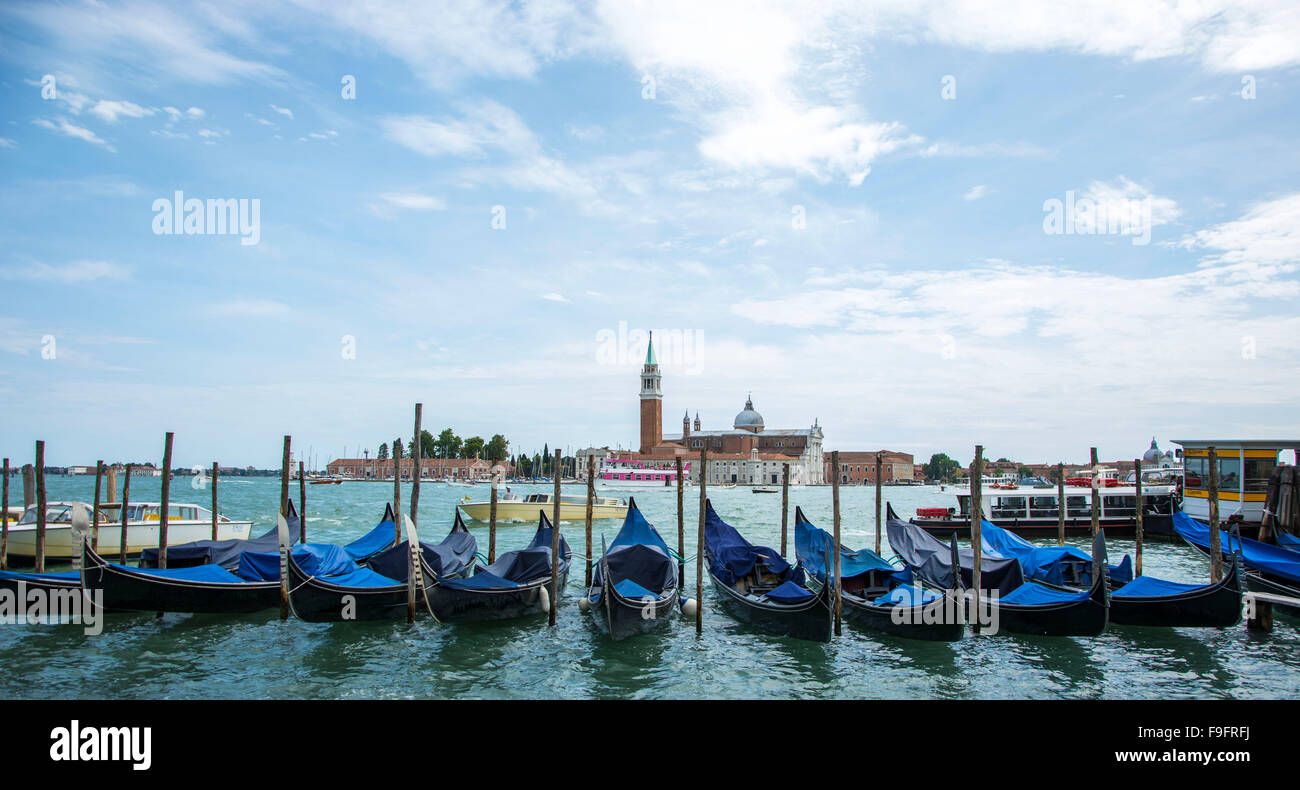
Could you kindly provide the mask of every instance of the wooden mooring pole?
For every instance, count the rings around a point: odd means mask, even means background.
[[[1222,579],[1222,558],[1219,513],[1219,487],[1220,481],[1218,457],[1216,447],[1210,446],[1208,450],[1209,478],[1208,499],[1210,536],[1211,581],[1217,583]]]
[[[684,490],[683,461],[681,456],[676,456],[675,463],[677,498],[677,523],[678,581],[679,589],[684,577]]]
[[[395,440],[393,446],[394,491],[393,496],[394,527],[395,533],[394,541],[395,545],[401,543],[403,530],[402,526],[400,496],[400,483],[401,455],[399,440]]]
[[[33,464],[24,464],[21,471],[23,483],[23,503],[24,511],[33,505],[36,501],[35,470]]]
[[[106,481],[106,495],[105,502],[109,504],[113,504],[117,502],[117,497],[116,493],[117,483],[116,465],[106,465],[105,469]]]
[[[1057,500],[1058,518],[1058,545],[1065,545],[1065,533],[1067,506],[1067,502],[1065,492],[1065,475],[1063,463],[1058,463],[1057,475],[1058,477],[1058,496]]]
[[[1091,484],[1091,535],[1095,536],[1100,528],[1100,488],[1102,484],[1098,460],[1097,448],[1093,446],[1090,450],[1090,460],[1092,473]]]
[[[982,445],[975,445],[975,453],[970,472],[971,495],[970,500],[970,536],[973,554],[972,588],[975,592],[975,604],[977,608],[982,594],[982,479],[984,466]],[[960,568],[955,568],[954,573],[960,573]]]
[[[159,568],[163,569],[167,568],[167,549],[168,533],[171,467],[174,432],[166,432],[165,437],[159,516]]]
[[[219,467],[217,462],[213,462],[211,480],[211,540],[218,540],[218,479]]]
[[[3,483],[2,502],[0,502],[0,570],[7,570],[8,530],[10,469],[9,460],[6,456],[3,460]]]
[[[126,463],[124,471],[124,477],[119,540],[119,564],[125,564],[128,552],[128,527],[129,493],[132,467],[132,463]]]
[[[98,545],[99,529],[99,514],[101,502],[101,486],[104,468],[104,461],[98,460],[96,466],[96,475],[92,516],[92,549],[97,552],[99,547]],[[76,560],[79,564],[81,558],[77,556]]]
[[[697,636],[702,635],[702,625],[703,603],[702,599],[703,585],[703,573],[705,550],[705,519],[707,499],[707,448],[702,446],[700,456],[699,487],[699,501],[696,564],[696,593],[695,597],[696,609],[695,625]]]
[[[587,493],[584,524],[586,550],[585,573],[585,585],[588,590],[591,586],[593,541],[592,530],[594,503],[594,482],[595,468],[594,455],[589,455],[587,473]]]
[[[496,530],[498,498],[498,478],[493,476],[490,488],[488,565],[495,562],[496,540]]]
[[[839,489],[840,482],[839,451],[832,451],[832,458],[833,551],[833,599],[832,604],[834,615],[834,635],[841,636],[841,616],[842,588],[840,576],[840,551],[841,539]]]
[[[552,555],[552,562],[550,588],[549,625],[554,627],[557,620],[558,598],[559,589],[558,582],[560,542],[561,491],[561,476],[562,450],[556,449],[552,471],[553,482]]]
[[[300,522],[300,542],[304,544],[308,542],[307,529],[307,511],[305,503],[306,484],[304,470],[304,462],[300,460],[298,465],[299,481],[299,505],[298,509]]]
[[[782,465],[782,487],[781,520],[780,552],[783,557],[787,556],[788,526],[789,484],[789,479],[790,467],[788,463]]]
[[[875,553],[879,556],[882,546],[882,477],[883,469],[882,460],[879,452],[877,452],[875,462]]]
[[[1143,544],[1143,494],[1142,465],[1140,459],[1134,459],[1135,481],[1135,576],[1142,576]]]
[[[279,517],[287,520],[289,508],[289,483],[291,448],[291,436],[286,434],[283,438],[280,502]],[[290,609],[287,574],[282,571],[280,588],[281,594],[280,619],[285,622],[288,618]],[[292,551],[292,545],[281,548],[282,552]],[[288,565],[282,553],[282,565]],[[400,523],[400,512],[394,520]],[[292,544],[292,534],[288,539]]]
[[[421,431],[422,413],[422,403],[416,403],[415,407],[414,424],[414,445],[410,451],[413,462],[413,481],[410,510],[411,521],[418,527],[418,512],[422,451]]]
[[[35,444],[35,471],[37,518],[37,527],[35,551],[35,573],[43,573],[45,569],[46,527],[46,493],[44,473],[44,441],[37,440]]]

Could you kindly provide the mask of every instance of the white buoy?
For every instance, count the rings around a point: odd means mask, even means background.
[[[589,611],[590,606],[590,602],[587,596],[583,595],[579,600],[578,604],[580,611],[585,612]]]
[[[542,612],[550,613],[550,604],[549,591],[547,586],[541,586],[540,591],[539,600]]]
[[[697,603],[695,598],[688,598],[682,605],[682,614],[688,618],[692,618],[695,617],[697,609]]]

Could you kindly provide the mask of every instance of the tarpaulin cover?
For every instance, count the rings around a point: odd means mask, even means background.
[[[291,548],[291,554],[298,565],[308,576],[328,576],[350,572],[358,568],[343,547],[333,544],[300,544]],[[280,555],[278,551],[274,553],[246,552],[241,555],[236,575],[247,581],[278,581],[280,577]]]
[[[232,571],[238,570],[240,555],[245,552],[279,553],[278,527],[274,527],[261,536],[251,539],[203,540],[167,547],[168,564],[184,565],[215,564]],[[286,521],[288,527],[290,546],[301,541],[301,528],[299,519],[290,501],[290,509]],[[153,547],[142,550],[139,564],[141,568],[156,568],[158,564],[158,547]]]
[[[5,571],[0,571],[0,580],[31,581],[57,582],[80,581],[80,573],[76,571],[66,572],[29,573]]]
[[[347,544],[343,547],[351,558],[358,561],[363,561],[393,545],[395,538],[395,519],[392,513],[391,504],[386,509],[380,523],[365,535]]]
[[[1089,592],[1068,592],[1055,590],[1033,582],[1028,582],[1007,594],[1001,595],[999,602],[1005,604],[1013,604],[1025,606],[1042,605],[1083,601],[1089,598]]]
[[[638,584],[632,579],[623,579],[615,583],[614,587],[622,597],[634,600],[639,600],[645,598],[657,599],[658,595],[650,591]]]
[[[458,519],[449,533],[440,544],[420,543],[422,556],[429,568],[440,580],[462,576],[471,568],[477,547],[477,541]],[[404,541],[367,560],[366,566],[389,578],[406,581],[409,571],[409,543]]]
[[[877,606],[892,605],[910,607],[927,604],[940,598],[940,596],[917,585],[909,584],[904,584],[893,588],[887,593],[877,598],[871,602]]]
[[[775,549],[750,543],[733,527],[722,520],[706,500],[705,539],[711,572],[723,583],[732,586],[753,572],[760,559],[768,572],[778,575],[782,581],[792,581],[801,585],[804,581],[803,570],[790,565]]]
[[[1279,532],[1276,536],[1279,544],[1287,548],[1294,550],[1300,550],[1300,537],[1295,536],[1288,533],[1283,533]]]
[[[778,603],[787,604],[801,603],[814,597],[814,593],[802,586],[791,581],[786,581],[766,594],[767,598]]]
[[[1221,536],[1221,550],[1226,559],[1235,550],[1240,550],[1245,564],[1248,568],[1274,575],[1300,583],[1300,552],[1250,539],[1233,537],[1225,531]],[[1173,527],[1184,539],[1208,552],[1210,548],[1210,531],[1208,526],[1192,518],[1180,510],[1173,514]]]
[[[1202,589],[1212,585],[1201,585],[1180,583],[1142,575],[1136,578],[1127,584],[1111,593],[1112,597],[1157,597],[1170,596]]]
[[[912,524],[892,517],[887,520],[887,533],[890,546],[921,579],[935,586],[947,589],[955,587],[950,546]],[[986,590],[996,590],[1003,596],[1024,584],[1024,575],[1018,559],[1000,559],[984,556],[981,561],[981,585]],[[962,580],[968,588],[971,584],[974,554],[971,549],[962,549],[958,551]]]
[[[406,584],[405,579],[399,580],[384,576],[368,568],[357,567],[357,569],[348,573],[319,578],[318,580],[342,587],[361,588],[377,588],[401,586]]]
[[[219,565],[208,564],[179,568],[157,569],[126,568],[131,571],[157,577],[197,582],[235,584],[247,582]],[[116,566],[121,568],[126,566]]]
[[[1079,548],[1071,546],[1036,546],[1025,539],[988,521],[982,520],[981,540],[986,556],[1018,559],[1025,575],[1029,579],[1060,586],[1075,584],[1087,586],[1091,585],[1092,557]],[[1131,564],[1127,555],[1119,566],[1108,566],[1108,576],[1116,584],[1126,583],[1132,579]],[[1077,578],[1069,572],[1070,565],[1078,565]]]
[[[798,563],[817,579],[824,580],[827,575],[827,568],[833,549],[833,536],[808,522],[803,516],[802,510],[796,509],[795,544]],[[912,578],[909,569],[898,569],[869,549],[855,551],[841,544],[840,549],[841,574],[846,580],[874,571],[881,571],[901,582]]]
[[[678,587],[677,566],[661,536],[644,517],[633,501],[629,503],[629,509],[620,531],[606,549],[602,562],[596,564],[593,570],[593,588],[603,586],[603,566],[607,565],[616,590],[622,595],[621,582],[630,581],[647,592],[634,596],[638,599],[647,593],[657,598]],[[597,594],[592,600],[600,600]]]
[[[803,519],[796,513],[795,542],[797,560],[807,571],[819,579],[825,579],[833,547],[833,536]],[[898,570],[869,549],[854,551],[841,543],[840,550],[841,575],[847,580],[874,570],[892,573]]]
[[[511,587],[538,579],[551,577],[552,567],[551,542],[554,536],[550,521],[543,515],[533,538],[525,548],[503,553],[490,565],[476,569],[475,573],[465,579],[446,579],[441,582],[443,586],[455,589],[487,589],[493,587]],[[559,566],[560,574],[567,573],[571,551],[561,532]],[[491,579],[500,580],[496,584]]]

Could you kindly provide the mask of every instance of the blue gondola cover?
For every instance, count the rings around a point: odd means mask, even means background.
[[[279,551],[278,527],[274,527],[267,532],[253,539],[202,540],[168,547],[167,553],[169,565],[182,565],[215,564],[234,572],[239,568],[240,555],[246,552],[275,553]],[[291,501],[290,511],[286,519],[289,531],[291,545],[301,541],[301,524]],[[155,568],[158,564],[159,548],[153,547],[142,550],[139,564],[141,568]]]
[[[1250,569],[1262,571],[1296,582],[1300,582],[1300,552],[1251,539],[1235,538],[1225,532],[1221,537],[1221,550],[1226,555],[1235,550],[1239,550],[1246,566]],[[1187,541],[1207,551],[1210,547],[1210,535],[1208,526],[1192,518],[1182,511],[1175,511],[1173,518],[1174,530]]]
[[[709,554],[710,571],[720,580],[730,586],[751,573],[758,562],[762,561],[766,570],[781,577],[783,581],[792,581],[801,585],[804,580],[803,569],[791,565],[774,549],[749,543],[735,528],[723,521],[710,504],[706,502],[705,539]]]
[[[631,506],[619,531],[612,542],[607,546],[603,560],[593,566],[593,587],[600,588],[603,584],[603,567],[607,565],[616,590],[623,596],[625,587],[636,594],[629,597],[639,600],[647,595],[657,598],[678,586],[677,566],[664,540],[636,507]],[[591,600],[599,600],[599,594],[594,594]],[[630,581],[636,589],[624,584]]]
[[[791,581],[786,581],[766,594],[767,598],[780,604],[795,604],[804,602],[814,597],[814,593],[802,586]]]
[[[291,555],[304,572],[310,576],[328,576],[351,572],[358,567],[352,560],[344,548],[335,544],[299,544],[291,549]],[[280,553],[246,552],[241,555],[236,575],[247,581],[278,581],[280,577]]]
[[[833,550],[833,536],[796,515],[795,544],[798,562],[805,570],[819,580],[826,579],[828,562]],[[844,579],[850,579],[874,571],[880,571],[889,574],[902,583],[912,580],[910,569],[898,569],[869,549],[855,551],[841,544],[840,551],[841,574]]]
[[[1082,601],[1089,598],[1089,592],[1067,592],[1055,590],[1033,582],[1027,582],[1016,589],[1000,597],[1000,603],[1029,606]]]
[[[1111,592],[1111,597],[1157,597],[1172,596],[1205,588],[1214,585],[1201,585],[1180,583],[1143,575],[1136,578],[1122,587]]]

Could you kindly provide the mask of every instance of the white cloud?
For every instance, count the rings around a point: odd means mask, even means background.
[[[70,122],[65,119],[59,118],[52,121],[45,119],[37,119],[33,121],[35,125],[61,135],[83,140],[94,145],[100,146],[111,152],[116,152],[116,148],[87,128]]]
[[[388,205],[398,209],[423,211],[443,210],[446,206],[445,201],[438,197],[417,193],[386,193],[379,196]]]
[[[963,195],[963,199],[967,201],[974,201],[982,198],[990,194],[990,190],[987,185],[980,184],[974,186],[967,192]]]
[[[1182,239],[1177,245],[1187,249],[1200,249],[1214,251],[1201,262],[1201,267],[1227,267],[1241,275],[1249,273],[1266,276],[1295,271],[1300,261],[1300,193],[1294,193],[1275,200],[1262,202],[1252,206],[1241,218],[1198,231]]]
[[[139,118],[153,115],[157,111],[152,108],[146,108],[129,101],[118,101],[100,100],[88,111],[109,123],[115,123],[120,117]]]
[[[16,147],[17,143],[13,139],[2,137],[0,137],[0,148],[12,148]]]
[[[551,293],[546,293],[540,294],[540,298],[545,300],[562,303],[569,303],[569,300],[559,293],[549,292]]]
[[[292,120],[294,117],[292,110],[272,104],[268,105],[273,111],[282,115]]]
[[[1150,205],[1150,226],[1154,227],[1174,222],[1182,214],[1174,200],[1153,194],[1150,190],[1121,175],[1111,182],[1093,181],[1079,194],[1079,198],[1091,200],[1096,207],[1098,218],[1116,217],[1121,218],[1121,234],[1141,234],[1144,230],[1135,224],[1137,218],[1131,208],[1137,202]]]
[[[403,146],[430,157],[446,155],[480,157],[485,155],[490,148],[516,155],[535,155],[539,149],[539,143],[522,119],[511,109],[493,101],[483,100],[463,106],[463,117],[437,120],[422,116],[394,116],[383,119],[381,125],[388,137]]]
[[[122,265],[106,261],[79,260],[60,265],[37,262],[0,269],[0,275],[6,279],[53,282],[67,285],[91,282],[99,280],[122,280],[128,278],[130,270]]]

